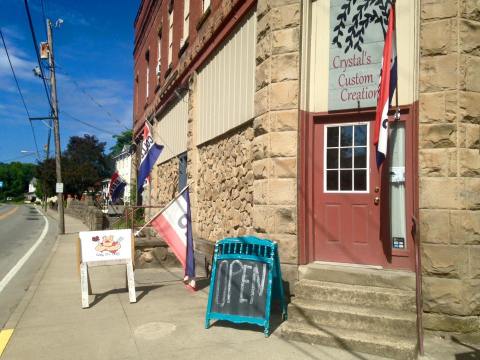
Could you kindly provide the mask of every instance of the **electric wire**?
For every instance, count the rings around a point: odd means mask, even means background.
[[[25,7],[29,25],[29,26],[37,59],[37,60],[41,74],[41,76],[44,87],[48,102],[50,106],[52,112],[54,112],[54,110],[53,106],[51,102],[50,96],[47,85],[45,80],[45,76],[41,61],[39,52],[38,47],[38,43],[36,37],[31,15],[29,7],[28,2],[27,0],[24,0]]]
[[[84,121],[74,116],[63,110],[62,113],[71,119],[84,125],[91,128],[107,134],[114,135],[118,135],[112,132],[101,128]]]
[[[0,27],[0,34],[5,52],[15,81],[18,92],[20,96],[27,115],[30,125],[32,132],[33,137],[35,146],[37,159],[40,160],[39,152],[38,147],[37,141],[34,129],[28,108],[26,104],[25,99],[22,92],[12,63],[10,57],[5,40],[3,33]]]
[[[12,158],[2,161],[0,161],[0,162],[4,163],[8,163],[16,160],[19,160],[26,157],[32,156],[36,156],[36,155],[32,153],[28,153],[28,154],[21,155],[17,157]]]
[[[97,106],[105,112],[110,118],[112,120],[116,122],[127,129],[122,123],[122,122],[113,116],[110,111],[109,111],[91,95],[67,72],[64,70],[62,70],[58,72],[70,77],[70,79],[74,84],[77,88],[79,90],[86,96]],[[58,70],[58,68],[63,69],[57,63],[56,66]]]

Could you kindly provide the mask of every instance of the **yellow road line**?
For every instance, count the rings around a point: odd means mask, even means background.
[[[18,206],[15,207],[9,211],[5,213],[0,215],[0,220],[2,220],[16,212],[18,210]]]
[[[1,357],[3,352],[7,345],[13,333],[14,329],[5,329],[0,331],[0,357]]]

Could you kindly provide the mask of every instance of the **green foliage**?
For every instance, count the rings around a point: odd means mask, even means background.
[[[116,144],[110,148],[110,156],[114,157],[120,154],[125,144],[126,145],[130,145],[132,142],[133,134],[131,129],[129,130],[124,131],[118,135],[113,135],[113,138],[116,139]]]
[[[54,157],[42,162],[37,166],[35,175],[38,180],[36,192],[37,197],[42,198],[46,195],[47,197],[51,197],[55,195],[56,173],[56,166]]]
[[[110,156],[105,154],[106,142],[100,142],[95,136],[86,134],[82,137],[74,136],[70,138],[67,147],[62,156],[62,180],[64,184],[64,193],[80,195],[85,191],[93,190],[96,191],[101,188],[101,180],[110,177],[113,170],[113,162]],[[48,196],[52,196],[55,192],[56,175],[55,168],[55,159],[48,159],[39,164],[38,176],[41,184],[45,183],[45,191]]]
[[[110,177],[113,170],[113,162],[109,156],[105,155],[105,142],[101,142],[93,135],[86,134],[82,137],[75,136],[71,137],[62,158],[62,164],[63,180],[65,188],[65,193],[81,195],[83,192],[93,188],[97,190],[101,188],[101,180],[105,178]]]
[[[3,181],[3,188],[0,189],[0,200],[4,200],[8,197],[11,197],[17,200],[23,199],[24,193],[28,192],[28,185],[30,180],[34,177],[36,165],[32,164],[16,162],[9,163],[0,163],[0,181]]]

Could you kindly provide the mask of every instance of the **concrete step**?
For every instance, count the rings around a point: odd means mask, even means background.
[[[407,271],[378,269],[374,268],[366,268],[358,266],[322,264],[323,263],[314,263],[305,265],[299,267],[299,280],[313,280],[317,281],[341,283],[345,284],[369,286],[398,289],[403,290],[415,290],[415,273]]]
[[[357,331],[330,327],[312,325],[289,320],[281,325],[280,332],[281,336],[289,340],[294,340],[337,347],[344,349],[352,353],[359,352],[367,353],[395,359],[415,359],[416,355],[416,342],[411,340],[398,337],[366,333],[361,331]]]
[[[325,302],[383,309],[400,310],[411,312],[415,312],[415,292],[411,290],[403,290],[381,287],[354,285],[322,281],[305,280],[305,279],[296,284],[295,293],[295,297],[307,300],[315,300],[318,302]]]
[[[328,326],[361,331],[376,334],[381,334],[392,335],[393,338],[402,337],[415,339],[416,329],[416,317],[414,313],[405,312],[386,309],[374,309],[356,306],[321,302],[312,300],[295,299],[288,307],[289,318],[297,322],[321,326]]]

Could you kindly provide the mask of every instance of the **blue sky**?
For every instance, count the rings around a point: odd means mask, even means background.
[[[118,133],[132,126],[133,72],[133,23],[140,0],[84,0],[80,1],[66,0],[44,0],[47,17],[53,20],[60,18],[64,20],[60,28],[54,30],[55,55],[57,66],[57,82],[60,119],[62,149],[64,149],[70,136],[89,134],[94,134],[109,147],[114,143],[111,133]],[[32,70],[36,65],[36,58],[23,0],[3,0],[0,6],[0,26],[4,35],[13,64],[31,116],[47,116],[49,107],[40,77],[34,77]],[[3,46],[0,40],[0,120],[2,124],[0,132],[0,162],[9,162],[14,159],[25,162],[35,162],[35,156],[27,156],[21,151],[34,151],[35,147],[31,129],[8,63]],[[40,0],[29,0],[30,9],[33,19],[37,41],[47,41]],[[46,144],[48,129],[42,122],[34,121],[34,127],[41,158],[45,157],[44,145]],[[92,129],[70,118],[67,114],[101,128],[104,132]],[[51,156],[54,148],[52,135]],[[101,107],[88,97],[92,96]]]

